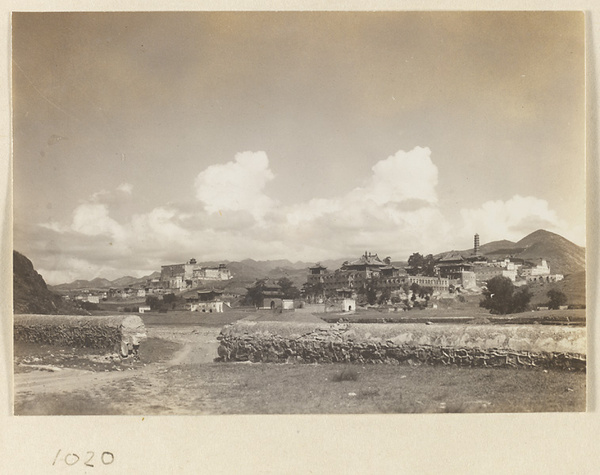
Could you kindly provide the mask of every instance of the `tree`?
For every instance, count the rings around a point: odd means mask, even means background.
[[[527,287],[523,287],[516,291],[512,282],[509,278],[502,276],[497,276],[487,281],[487,289],[483,291],[484,298],[480,302],[481,307],[489,309],[492,314],[504,314],[521,312],[526,310],[531,299],[532,295]]]
[[[381,292],[381,294],[377,300],[378,304],[382,305],[387,303],[387,301],[391,299],[391,292],[389,288],[384,288]]]
[[[296,299],[300,297],[300,291],[289,278],[285,277],[281,277],[277,283],[281,289],[283,296],[283,298],[288,299]]]
[[[407,271],[409,275],[414,275],[435,276],[435,260],[432,254],[430,254],[425,257],[418,253],[413,253],[408,260],[408,267]]]
[[[527,287],[522,287],[513,293],[512,302],[512,306],[511,313],[517,313],[527,311],[529,303],[533,295]]]
[[[163,297],[163,302],[165,306],[169,306],[170,305],[172,309],[174,309],[176,305],[176,297],[174,293],[168,293],[170,294],[165,294]]]
[[[428,300],[433,293],[433,288],[430,286],[421,286],[419,289],[419,297]]]
[[[413,253],[408,259],[408,266],[407,271],[409,275],[418,275],[422,269],[424,258],[420,253]]]
[[[324,288],[323,283],[319,282],[312,284],[307,282],[303,284],[303,291],[306,298],[310,301],[315,302],[319,298],[324,296]]]
[[[548,303],[548,307],[551,309],[557,309],[561,306],[565,305],[567,302],[567,296],[562,292],[556,289],[552,289],[547,292],[547,296],[548,296],[550,300]]]
[[[148,295],[150,296],[147,296],[145,301],[148,306],[150,306],[151,310],[157,310],[160,306],[161,303],[158,297],[153,295]]]
[[[258,307],[262,306],[263,300],[263,292],[266,286],[266,279],[259,279],[254,283],[252,287],[247,288],[247,293],[244,299],[245,305],[253,305]]]
[[[366,283],[365,289],[366,299],[368,304],[373,305],[377,303],[377,297],[378,283],[377,279],[374,278]]]

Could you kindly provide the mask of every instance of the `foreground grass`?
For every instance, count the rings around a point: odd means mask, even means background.
[[[108,384],[73,393],[59,393],[18,396],[14,413],[21,414],[291,414],[396,413],[487,412],[556,412],[585,410],[585,373],[535,369],[470,368],[432,366],[377,365],[369,366],[338,364],[319,365],[215,363],[211,364],[176,366],[157,373],[133,372],[130,378],[113,381]]]

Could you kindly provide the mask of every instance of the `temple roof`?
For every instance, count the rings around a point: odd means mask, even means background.
[[[465,261],[465,260],[461,254],[457,251],[451,251],[443,256],[440,260],[439,262],[442,263],[457,262],[461,262]]]
[[[388,265],[381,261],[377,254],[364,253],[359,259],[346,264],[347,267],[352,266],[372,266],[385,267]]]

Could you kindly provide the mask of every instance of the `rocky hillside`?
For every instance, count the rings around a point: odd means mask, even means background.
[[[60,296],[50,291],[47,286],[43,278],[34,268],[33,264],[27,257],[13,250],[13,298],[14,314],[21,314],[31,313],[40,314],[73,314],[82,313],[82,311],[63,301]]]

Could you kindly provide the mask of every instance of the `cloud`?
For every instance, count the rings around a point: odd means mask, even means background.
[[[117,190],[127,194],[131,195],[133,190],[133,185],[129,183],[121,183],[117,188]]]
[[[123,239],[126,233],[122,226],[109,216],[108,206],[100,203],[85,203],[78,206],[73,213],[73,220],[71,225],[71,229],[76,232],[89,236],[104,235],[109,236],[118,241]]]
[[[341,196],[328,199],[313,199],[307,202],[294,205],[286,210],[290,241],[297,236],[312,249],[320,249],[320,254],[328,253],[330,257],[349,256],[364,251],[365,247],[387,254],[394,254],[397,259],[404,259],[406,253],[417,251],[414,246],[420,246],[424,250],[441,245],[430,237],[444,237],[450,226],[437,207],[438,199],[436,189],[438,182],[438,169],[431,159],[431,152],[429,148],[416,147],[410,151],[400,151],[384,160],[377,162],[372,168],[372,174],[364,186],[356,188]]]
[[[438,183],[438,170],[431,160],[431,152],[429,148],[417,147],[408,152],[400,150],[396,154],[376,163],[372,168],[373,172],[370,184],[363,190],[356,190],[361,198],[371,200],[378,205],[384,205],[390,203],[399,203],[411,200],[418,200],[433,204],[437,203],[436,187]]]
[[[445,236],[449,227],[438,209],[436,190],[438,173],[428,148],[418,147],[408,152],[401,151],[373,165],[371,175],[364,185],[334,198],[318,198],[280,208],[265,192],[265,187],[274,177],[265,152],[243,152],[236,155],[234,161],[210,166],[197,175],[195,182],[195,195],[201,206],[189,204],[162,206],[132,216],[127,222],[119,223],[109,214],[113,196],[104,190],[94,193],[88,201],[76,207],[70,225],[53,222],[42,225],[46,232],[56,233],[52,241],[68,243],[67,255],[70,251],[79,259],[76,268],[90,278],[97,277],[89,274],[102,271],[114,275],[116,267],[122,266],[121,275],[159,270],[161,264],[196,257],[202,260],[233,260],[251,257],[258,259],[286,258],[311,261],[316,259],[351,257],[368,249],[400,259],[417,250],[429,250],[440,236]],[[74,273],[59,267],[70,264],[65,260],[56,260],[42,267],[52,271],[53,278]],[[116,189],[126,192],[132,188],[124,183]]]
[[[373,165],[372,172],[363,185],[331,198],[317,198],[286,206],[278,206],[265,192],[266,185],[274,178],[265,152],[244,152],[236,155],[234,161],[210,166],[198,174],[195,181],[195,195],[179,204],[172,203],[130,216],[127,220],[119,222],[110,215],[115,195],[103,190],[95,193],[74,209],[71,223],[50,222],[38,225],[30,246],[49,283],[58,283],[77,278],[114,278],[124,275],[146,275],[169,263],[182,262],[192,257],[202,260],[278,259],[312,261],[334,258],[353,258],[368,250],[403,261],[413,252],[432,253],[469,247],[472,235],[477,231],[485,242],[500,239],[518,240],[538,228],[545,228],[571,238],[565,224],[549,206],[547,201],[534,197],[517,195],[506,201],[489,201],[478,207],[460,210],[462,219],[452,223],[442,213],[437,195],[438,171],[428,148],[417,147],[409,151],[400,151]],[[132,188],[125,182],[116,189],[126,192]]]
[[[264,151],[252,152],[248,151],[235,154],[235,160],[224,164],[212,165],[199,173],[195,180],[196,198],[203,203],[205,210],[210,213],[215,213],[229,210],[234,211],[247,211],[253,215],[255,219],[260,221],[269,210],[275,205],[275,201],[264,193],[264,187],[275,177],[269,166],[269,159]]]
[[[463,221],[465,232],[470,234],[479,233],[485,242],[504,239],[513,240],[519,240],[529,233],[541,228],[564,235],[569,235],[565,221],[559,219],[558,215],[549,207],[549,203],[545,200],[531,196],[524,196],[516,195],[506,201],[498,200],[485,202],[480,207],[472,209],[464,209],[460,211]]]

